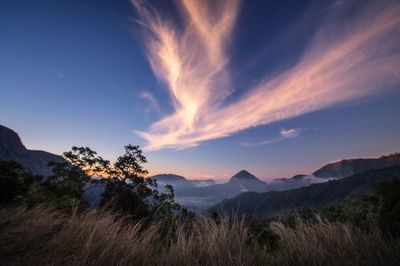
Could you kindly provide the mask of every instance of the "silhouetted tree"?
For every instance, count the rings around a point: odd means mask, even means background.
[[[37,204],[48,204],[60,209],[75,207],[89,207],[88,202],[85,201],[83,196],[85,192],[91,185],[90,183],[102,183],[105,187],[100,206],[106,207],[122,214],[138,218],[161,219],[173,217],[180,207],[174,200],[174,191],[171,185],[166,185],[164,194],[158,191],[156,180],[144,177],[148,172],[144,169],[144,165],[147,161],[139,146],[127,145],[125,149],[125,154],[117,158],[116,162],[112,164],[87,147],[72,147],[71,151],[65,152],[63,157],[67,160],[63,162],[50,162],[48,167],[52,167],[52,175],[46,178],[35,176],[24,171],[23,167],[15,162],[0,162],[0,204],[21,203],[31,206]]]
[[[90,177],[95,176],[104,175],[110,169],[110,162],[97,155],[96,152],[87,147],[74,147],[69,151],[64,153],[65,162],[50,162],[49,166],[53,168],[53,174],[49,176],[46,182],[51,190],[60,200],[65,202],[67,206],[74,205],[87,206],[88,204],[83,198],[85,188],[89,182],[95,183],[99,180]]]
[[[139,146],[127,145],[125,148],[125,154],[117,158],[112,168],[108,169],[109,177],[106,182],[106,189],[101,202],[101,206],[109,206],[113,209],[136,217],[149,217],[156,218],[165,217],[173,215],[173,211],[180,209],[179,205],[174,202],[174,194],[171,186],[166,186],[166,193],[158,193],[156,180],[144,177],[148,172],[144,169],[143,164],[148,163]]]

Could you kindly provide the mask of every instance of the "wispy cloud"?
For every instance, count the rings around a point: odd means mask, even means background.
[[[296,137],[300,134],[301,130],[300,128],[296,128],[292,129],[281,129],[280,134],[282,137],[287,138],[292,138]]]
[[[139,97],[146,100],[150,105],[150,107],[159,113],[160,113],[160,106],[158,100],[148,91],[143,91],[139,93]],[[149,109],[145,112],[149,112],[151,110]]]
[[[299,136],[302,131],[303,130],[299,128],[295,128],[293,129],[281,129],[279,137],[272,138],[260,141],[254,142],[242,142],[240,143],[242,146],[249,147],[257,146],[266,145],[284,140],[290,138],[294,138]]]
[[[330,23],[323,24],[300,60],[293,68],[271,79],[266,79],[255,86],[249,87],[246,94],[234,101],[227,102],[227,97],[232,94],[233,88],[229,74],[227,49],[237,17],[239,5],[237,1],[214,1],[182,0],[178,3],[186,24],[182,29],[160,15],[157,11],[140,1],[132,1],[140,16],[141,22],[147,30],[146,45],[148,49],[148,57],[153,71],[158,78],[166,83],[172,99],[175,112],[155,123],[145,132],[136,132],[147,141],[146,150],[156,150],[164,148],[184,148],[196,146],[203,141],[228,136],[245,129],[293,117],[379,92],[383,89],[399,83],[400,53],[400,35],[398,31],[400,27],[400,4],[395,1],[381,1],[366,5],[355,14],[344,30],[339,30]],[[345,10],[346,2],[330,7],[335,15]]]

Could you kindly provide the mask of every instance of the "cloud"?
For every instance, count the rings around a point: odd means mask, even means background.
[[[300,134],[301,130],[300,128],[296,128],[294,129],[281,129],[280,134],[283,138],[291,138],[296,137]]]
[[[147,100],[151,107],[159,113],[161,111],[159,103],[155,97],[148,91],[142,91],[141,93],[140,91],[139,97],[143,99]],[[148,111],[150,111],[149,109]]]
[[[254,86],[250,86],[242,97],[231,101],[229,97],[234,90],[229,73],[227,49],[229,45],[239,9],[238,1],[213,1],[181,0],[178,5],[184,19],[183,27],[179,27],[147,5],[140,1],[132,1],[140,17],[140,21],[146,30],[146,39],[147,55],[154,74],[165,83],[169,91],[174,108],[173,113],[156,122],[146,131],[135,132],[147,141],[146,150],[157,150],[165,148],[174,148],[179,149],[197,146],[202,142],[231,135],[239,131],[293,117],[378,93],[385,89],[399,84],[400,52],[400,35],[398,31],[400,27],[400,4],[395,1],[382,1],[366,4],[353,14],[351,21],[343,27],[337,27],[328,19],[322,24],[297,64],[292,68],[272,78],[266,78]],[[330,7],[333,18],[338,17],[346,11],[347,2],[341,2]],[[339,20],[332,19],[336,24]]]
[[[256,142],[242,142],[240,143],[242,146],[249,147],[257,146],[266,145],[284,140],[285,139],[298,137],[303,130],[299,128],[294,128],[296,129],[281,129],[279,138],[277,137],[265,140]]]

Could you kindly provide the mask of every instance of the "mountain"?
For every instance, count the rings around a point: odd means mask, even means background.
[[[246,192],[257,192],[280,191],[307,186],[314,183],[327,182],[328,179],[317,178],[313,176],[305,175],[298,175],[291,178],[282,179],[265,182],[262,181],[252,174],[245,170],[241,170],[230,178],[228,182],[220,184],[207,185],[203,187],[199,185],[195,186],[189,186],[184,182],[171,182],[175,190],[175,198],[177,202],[186,207],[192,209],[204,209],[212,206],[223,200],[231,198]],[[159,188],[161,188],[162,183],[159,182]]]
[[[373,189],[379,182],[390,181],[396,178],[400,178],[400,166],[386,168],[369,170],[365,172],[352,175],[348,177],[338,180],[331,180],[327,182],[312,185],[305,187],[283,191],[273,191],[261,193],[251,192],[243,193],[231,199],[225,200],[218,204],[210,208],[210,211],[228,211],[233,210],[239,213],[244,214],[258,218],[264,218],[269,217],[301,207],[319,208],[341,201],[347,197],[351,197],[363,192]]]
[[[298,175],[296,175],[291,178],[293,180],[302,180],[308,175],[300,174]]]
[[[23,165],[27,171],[32,172],[30,173],[46,176],[48,176],[52,173],[51,169],[47,166],[49,161],[61,162],[65,161],[63,157],[48,152],[37,150],[30,150],[26,149],[17,133],[10,129],[4,126],[0,125],[0,160],[13,160]]]
[[[318,170],[313,173],[314,176],[321,178],[341,178],[355,174],[374,169],[380,169],[393,166],[400,166],[400,153],[396,154],[389,155],[387,156],[383,156],[379,158],[361,159],[356,159],[344,160],[337,162],[331,163],[324,166]]]
[[[229,182],[234,183],[250,183],[259,184],[263,184],[264,182],[260,180],[256,177],[247,171],[245,170],[241,170],[241,171],[232,176],[229,180]]]
[[[199,186],[190,188],[183,188],[185,189],[177,188],[175,191],[175,195],[176,201],[186,207],[191,208],[204,208],[209,207],[225,199],[231,198],[243,192],[252,191],[256,191],[260,192],[265,191],[266,187],[266,183],[260,180],[256,177],[247,171],[243,170],[236,174],[231,177],[227,183],[218,184],[202,187]]]
[[[256,192],[279,191],[301,187],[316,183],[329,181],[326,179],[319,179],[311,176],[303,175],[298,175],[291,178],[282,179],[265,182],[262,181],[246,170],[241,170],[230,178],[227,183],[218,184],[213,180],[188,180],[182,176],[171,174],[165,174],[157,175],[150,177],[158,180],[158,189],[163,192],[163,187],[167,184],[173,185],[175,192],[175,197],[176,201],[187,208],[196,209],[204,209],[216,204],[222,200],[234,197],[241,193],[251,191]]]
[[[171,174],[160,174],[152,176],[151,177],[151,178],[156,180],[159,182],[167,183],[170,182],[172,183],[177,182],[184,182],[189,181],[184,177],[179,175]]]
[[[326,182],[332,179],[340,179],[355,174],[374,169],[380,169],[393,166],[400,166],[400,154],[391,154],[393,155],[383,156],[379,158],[363,159],[358,159],[344,160],[328,164],[324,166],[310,175],[303,175],[305,174],[296,175],[290,178],[285,178],[275,179],[267,183],[267,189],[263,192],[272,191],[282,191],[311,185],[312,184]]]
[[[159,186],[164,186],[168,184],[172,185],[175,189],[182,187],[203,187],[211,185],[213,185],[216,183],[214,180],[210,179],[203,180],[199,179],[196,180],[188,179],[182,176],[173,174],[160,174],[149,177],[156,180]]]

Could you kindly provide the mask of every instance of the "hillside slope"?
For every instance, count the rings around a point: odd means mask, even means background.
[[[342,200],[346,198],[369,190],[373,188],[380,182],[393,180],[395,178],[400,178],[400,166],[393,167],[376,170],[371,170],[345,178],[338,180],[332,180],[324,183],[314,184],[307,187],[283,191],[272,191],[263,193],[249,192],[243,193],[229,200],[225,200],[211,208],[210,211],[219,211],[217,210],[227,211],[234,210],[240,213],[259,218],[264,218],[272,216],[301,207],[319,208]]]
[[[400,154],[391,154],[393,155],[383,156],[379,158],[355,159],[344,160],[328,164],[319,169],[312,174],[315,176],[321,178],[341,178],[355,174],[364,172],[368,170],[376,169],[380,169],[395,166],[400,166]]]
[[[63,157],[48,152],[37,150],[30,150],[26,149],[17,133],[10,129],[4,126],[0,125],[0,160],[13,160],[23,165],[27,171],[39,175],[48,176],[52,173],[50,168],[47,166],[49,161],[55,161],[59,162],[64,161]]]

